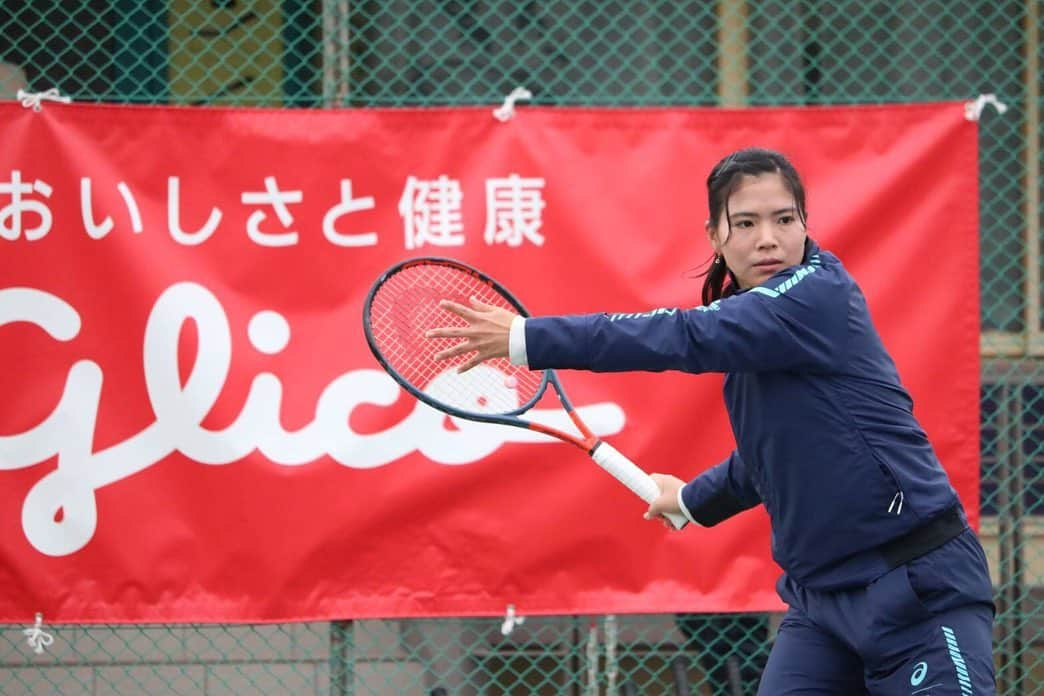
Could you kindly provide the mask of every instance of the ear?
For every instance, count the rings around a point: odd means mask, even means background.
[[[716,226],[715,227],[709,219],[705,223],[705,229],[707,233],[709,241],[716,254],[720,254],[721,244]]]

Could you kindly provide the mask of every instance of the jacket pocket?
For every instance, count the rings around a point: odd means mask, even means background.
[[[888,465],[877,457],[871,451],[870,455],[874,460],[878,468],[883,475],[892,494],[891,498],[888,502],[886,512],[891,515],[900,516],[903,510],[905,501],[905,497],[903,489],[897,477]]]

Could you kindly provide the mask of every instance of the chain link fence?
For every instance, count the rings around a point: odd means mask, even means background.
[[[296,107],[496,104],[517,84],[532,89],[535,103],[567,105],[751,105],[880,103],[966,99],[991,91],[1012,108],[1001,118],[988,111],[980,126],[982,369],[981,419],[983,539],[992,563],[998,607],[996,656],[1000,694],[1044,694],[1044,321],[1041,279],[1042,10],[1038,0],[718,0],[571,1],[535,0],[167,0],[31,0],[0,5],[0,98],[56,87],[79,101]],[[528,617],[506,634],[502,619],[331,622],[275,625],[60,626],[45,653],[29,650],[22,626],[0,626],[0,690],[4,694],[571,694],[752,694],[779,617],[758,615]]]

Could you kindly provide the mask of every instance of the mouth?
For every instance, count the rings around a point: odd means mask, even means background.
[[[782,267],[782,261],[774,259],[770,259],[772,260],[768,260],[755,263],[754,267],[760,270],[774,270],[778,269]]]

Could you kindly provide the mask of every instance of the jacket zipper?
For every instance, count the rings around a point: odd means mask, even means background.
[[[903,491],[899,489],[893,498],[888,508],[888,513],[892,513],[894,507],[896,516],[901,514],[904,497]]]
[[[901,513],[904,501],[904,493],[901,486],[893,473],[886,463],[878,460],[878,466],[895,488],[895,493],[887,509],[887,513],[899,516]]]

